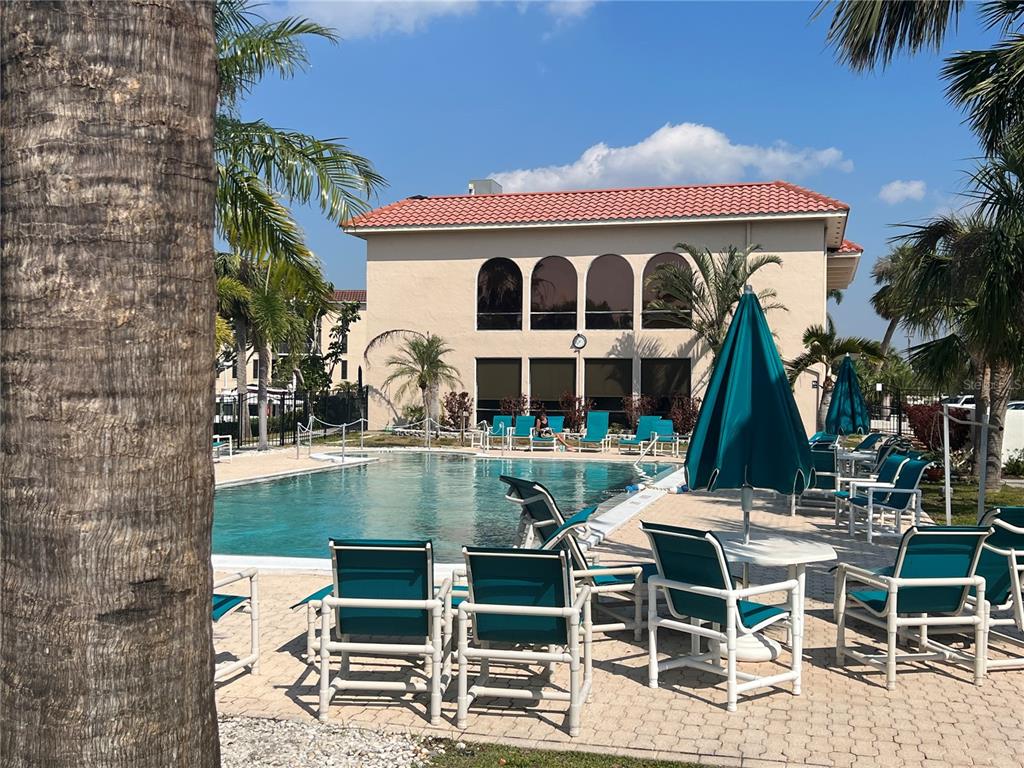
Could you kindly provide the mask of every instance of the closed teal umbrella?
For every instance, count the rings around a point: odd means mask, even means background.
[[[806,434],[781,360],[757,297],[748,286],[740,300],[714,367],[689,445],[687,461],[690,488],[713,490],[728,488],[741,488],[745,539],[749,540],[749,520],[753,488],[772,489],[785,494],[799,494],[809,485],[811,471],[811,456]]]
[[[845,435],[850,434],[866,434],[870,429],[870,417],[861,390],[852,358],[847,353],[841,365],[833,391],[825,423],[826,431],[833,434]]]

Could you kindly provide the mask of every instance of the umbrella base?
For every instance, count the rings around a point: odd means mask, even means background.
[[[749,662],[762,662],[773,661],[780,655],[782,648],[780,644],[771,638],[758,634],[738,636],[736,642],[736,653],[738,661]],[[720,657],[725,658],[727,654],[727,649],[724,643],[719,647]]]

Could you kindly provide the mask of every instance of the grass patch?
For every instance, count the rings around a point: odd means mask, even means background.
[[[976,525],[978,490],[976,485],[968,483],[953,483],[951,488],[953,496],[951,506],[953,525]],[[942,482],[921,483],[923,494],[922,502],[924,510],[938,524],[943,524],[945,519],[945,509]],[[1004,485],[1000,491],[986,494],[986,509],[998,506],[1024,506],[1024,488]]]
[[[523,749],[499,745],[468,743],[460,750],[453,741],[445,744],[445,752],[431,760],[430,765],[434,768],[700,768],[697,764],[631,758],[600,754]]]

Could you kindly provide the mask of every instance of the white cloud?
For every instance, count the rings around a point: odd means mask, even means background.
[[[298,15],[334,27],[343,38],[378,37],[391,33],[411,34],[423,30],[434,18],[463,15],[475,12],[478,4],[476,0],[289,0],[282,15]]]
[[[508,171],[491,174],[508,191],[544,191],[615,186],[673,184],[693,182],[728,182],[750,177],[799,179],[827,168],[850,172],[854,164],[837,148],[814,149],[795,147],[780,141],[769,146],[735,144],[723,133],[708,126],[691,123],[667,124],[636,144],[620,147],[610,147],[602,142],[587,148],[579,158],[569,164]]]
[[[579,19],[587,15],[595,4],[595,0],[553,0],[546,3],[546,9],[549,14],[557,19],[567,21]]]
[[[894,180],[882,186],[879,192],[879,198],[891,206],[908,200],[922,200],[926,192],[926,183],[921,180]]]

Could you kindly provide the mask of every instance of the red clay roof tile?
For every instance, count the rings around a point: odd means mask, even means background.
[[[845,203],[784,181],[770,182],[616,189],[424,197],[411,197],[358,216],[346,225],[347,230],[357,232],[369,229],[419,227],[423,228],[554,223],[559,222],[597,222],[753,215],[847,212],[850,208]]]

